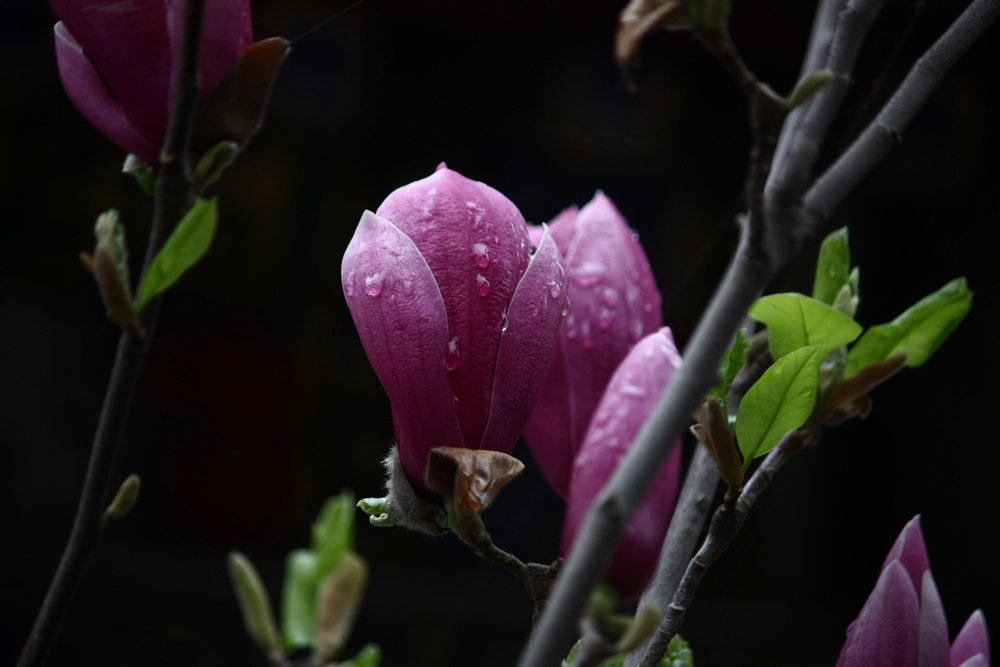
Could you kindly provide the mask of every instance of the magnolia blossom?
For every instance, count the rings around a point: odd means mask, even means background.
[[[929,561],[917,516],[907,523],[885,560],[878,581],[857,619],[848,627],[847,638],[836,667],[986,667],[990,664],[988,635],[982,611],[974,612],[951,645],[948,641],[948,628],[944,609],[930,570]]]
[[[645,254],[635,234],[607,196],[600,192],[582,209],[568,208],[551,221],[549,229],[565,259],[571,277],[568,288],[570,310],[562,325],[558,344],[536,407],[525,429],[525,437],[548,481],[561,496],[567,496],[573,463],[591,418],[610,378],[621,361],[638,340],[662,327],[661,299]],[[542,228],[532,228],[533,235],[541,236]]]
[[[366,353],[390,399],[399,454],[409,477],[422,484],[430,450],[438,446],[511,452],[524,427],[544,379],[566,307],[566,269],[551,234],[544,230],[535,248],[530,241],[526,224],[514,204],[494,189],[441,166],[431,176],[393,191],[375,213],[366,210],[342,261],[342,280],[347,301]]]
[[[149,163],[157,162],[166,131],[173,84],[172,72],[178,56],[185,1],[177,0],[48,0],[61,20],[55,25],[56,51],[60,74],[67,93],[79,110],[92,124],[123,149]],[[252,40],[250,0],[206,0],[200,70],[202,91],[211,90],[227,75]]]
[[[573,466],[573,473],[570,485],[567,515],[562,538],[562,554],[567,555],[586,513],[630,446],[681,362],[669,328],[665,327],[642,339],[628,354],[614,373],[596,410]],[[624,598],[634,597],[645,587],[656,568],[659,552],[675,506],[680,482],[681,447],[679,441],[628,525],[606,575]]]

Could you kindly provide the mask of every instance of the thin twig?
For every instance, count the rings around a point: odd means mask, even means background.
[[[93,550],[103,532],[103,520],[114,464],[121,441],[125,422],[159,311],[159,299],[155,299],[141,314],[141,327],[136,330],[126,329],[122,335],[94,439],[79,503],[68,543],[18,662],[19,667],[44,664]],[[193,197],[184,157],[198,95],[198,65],[204,0],[188,0],[184,22],[184,34],[176,77],[174,98],[157,183],[154,218],[144,268],[144,272],[173,228],[190,207]]]
[[[660,554],[657,571],[650,586],[644,591],[638,607],[654,604],[661,609],[666,609],[672,600],[686,563],[691,559],[709,513],[719,480],[719,474],[716,464],[704,447],[699,446],[696,450],[686,477]],[[668,643],[660,643],[660,635],[656,634],[626,656],[625,667],[636,667],[645,654],[658,652],[661,657],[666,651]]]
[[[823,219],[852,191],[882,157],[899,142],[901,133],[932,91],[966,51],[1000,15],[1000,0],[975,0],[916,63],[892,97],[859,137],[815,183],[805,195],[805,208]]]
[[[652,647],[641,664],[655,666],[661,659],[667,645],[680,628],[685,614],[706,571],[728,547],[739,531],[753,506],[770,483],[778,470],[804,446],[803,431],[798,429],[787,433],[758,467],[741,494],[735,498],[729,495],[713,516],[707,536],[697,554],[689,563],[672,601],[666,609],[664,620],[658,631],[656,643],[664,648],[654,655]]]

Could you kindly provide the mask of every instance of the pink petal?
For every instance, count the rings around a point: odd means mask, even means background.
[[[919,600],[909,574],[900,561],[892,560],[883,570],[860,615],[848,628],[846,641],[837,663],[837,667],[912,667],[918,665],[918,650]]]
[[[103,79],[112,96],[117,100],[129,122],[142,137],[159,148],[165,133],[168,109],[167,94],[171,70],[171,62],[166,21],[166,7],[163,0],[50,0],[50,4],[82,49],[85,56]]]
[[[929,559],[927,553],[925,543],[920,526],[920,517],[918,514],[906,524],[897,539],[886,558],[883,566],[883,570],[893,560],[899,560],[910,575],[915,590],[920,590],[922,585],[923,573],[930,569]]]
[[[950,664],[954,667],[968,667],[969,661],[981,656],[984,667],[990,663],[989,635],[984,615],[981,610],[977,610],[969,618],[958,634],[950,650]]]
[[[591,422],[574,465],[562,542],[562,554],[568,553],[585,514],[610,477],[644,423],[681,361],[668,327],[641,340],[629,353],[612,377]],[[630,597],[640,592],[654,571],[659,551],[673,511],[679,482],[680,447],[678,443],[626,531],[608,570],[608,576],[618,587],[623,596]]]
[[[566,290],[567,272],[553,238],[545,232],[530,263],[519,283],[506,313],[507,327],[501,331],[500,348],[497,357],[489,419],[480,448],[510,453],[531,413],[559,335],[560,326],[567,304]]]
[[[390,222],[366,210],[345,253],[341,270],[345,296],[364,348],[392,404],[393,418],[400,456],[407,471],[414,480],[422,480],[430,449],[441,446],[463,447],[456,411],[455,400],[449,381],[446,359],[449,339],[444,302],[429,267],[412,241]]]
[[[101,77],[95,70],[63,23],[59,22],[54,27],[57,61],[61,78],[67,94],[84,117],[106,136],[127,152],[132,153],[148,162],[157,162],[160,149],[135,131],[119,104],[111,95]]]
[[[918,667],[950,667],[949,650],[948,627],[944,608],[930,570],[926,570],[923,575],[922,580],[920,599],[919,628],[919,647]]]
[[[393,223],[412,240],[426,261],[440,289],[447,313],[451,354],[449,361],[452,388],[459,401],[459,418],[466,448],[479,448],[486,430],[493,398],[495,372],[504,316],[516,289],[530,262],[527,228],[517,208],[502,194],[485,184],[473,181],[442,165],[430,176],[391,192],[376,213]]]
[[[990,667],[988,660],[983,654],[978,654],[956,666],[957,667]]]
[[[579,212],[569,208],[552,221],[552,231],[570,271],[569,297],[571,308],[563,324],[561,340],[549,370],[549,376],[525,432],[526,438],[549,481],[561,495],[566,495],[571,465],[595,409],[613,372],[635,342],[662,326],[661,299],[646,257],[634,234],[608,197],[600,192]]]
[[[201,92],[207,92],[216,86],[234,66],[239,56],[252,42],[252,30],[250,4],[248,0],[207,0],[205,4],[204,28],[201,49]],[[178,54],[186,5],[186,0],[173,0],[169,8],[168,25],[171,44],[171,53]]]

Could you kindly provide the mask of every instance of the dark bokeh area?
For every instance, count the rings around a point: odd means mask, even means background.
[[[225,554],[238,548],[257,564],[274,599],[279,595],[285,553],[308,542],[310,524],[325,497],[349,486],[360,496],[379,495],[382,459],[392,438],[389,406],[358,341],[338,283],[340,259],[363,209],[374,209],[392,189],[429,174],[439,162],[505,192],[531,222],[543,222],[602,188],[639,232],[664,296],[664,317],[684,345],[721,274],[733,243],[748,142],[743,98],[721,70],[688,36],[660,34],[647,41],[631,95],[610,55],[619,2],[368,0],[342,13],[343,2],[254,2],[256,34],[294,40],[264,128],[217,187],[222,217],[216,242],[202,262],[169,293],[129,421],[115,482],[134,470],[144,481],[135,512],[108,532],[90,564],[53,655],[52,665],[264,665],[245,636],[226,574]],[[854,261],[862,267],[861,323],[880,324],[956,276],[966,275],[977,296],[968,319],[929,363],[876,390],[873,415],[825,432],[818,448],[801,453],[770,488],[728,554],[709,572],[684,629],[700,666],[831,666],[900,528],[918,512],[953,635],[977,606],[1000,629],[1000,449],[996,433],[998,288],[1000,150],[997,28],[971,50],[916,117],[900,146],[836,213],[832,226],[850,225]],[[52,45],[53,13],[41,0],[8,0],[0,9],[0,653],[2,665],[15,660],[66,541],[118,337],[76,255],[93,247],[92,223],[106,207],[120,208],[137,270],[150,220],[150,201],[119,170],[124,155],[78,115],[60,87]],[[512,666],[530,630],[530,601],[509,574],[481,561],[454,540],[372,528],[358,516],[357,548],[371,563],[371,584],[347,654],[371,640],[384,646],[386,666]],[[792,86],[810,26],[812,3],[737,2],[733,34],[748,64],[780,92]],[[548,561],[556,556],[562,504],[530,464],[484,517],[497,543],[526,559]],[[867,112],[958,10],[942,0],[929,1],[892,69],[879,65],[895,49],[911,3],[893,0],[862,55],[848,115]],[[810,291],[816,241],[774,281],[774,291]],[[836,151],[858,127],[840,120],[826,149]]]

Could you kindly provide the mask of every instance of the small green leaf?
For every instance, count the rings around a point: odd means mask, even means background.
[[[908,354],[907,367],[918,367],[928,360],[966,316],[971,306],[972,296],[964,277],[955,279],[913,305],[891,322],[871,327],[849,351],[845,377],[850,377],[863,368],[901,353]]]
[[[721,384],[713,388],[709,393],[717,399],[725,413],[727,405],[727,398],[735,378],[745,364],[746,358],[746,351],[749,343],[746,334],[745,328],[737,332],[735,339],[720,367]]]
[[[822,302],[797,293],[772,294],[758,299],[750,309],[749,313],[753,318],[766,324],[769,331],[769,341],[773,358],[779,359],[802,347],[818,346],[820,360],[833,350],[854,340],[862,333],[862,327],[856,321]]]
[[[316,583],[323,579],[333,568],[345,552],[353,546],[355,498],[352,491],[346,490],[340,494],[329,498],[325,503],[317,519],[312,526],[312,549],[317,557]]]
[[[850,269],[850,253],[848,239],[848,230],[845,226],[828,235],[824,240],[821,246],[817,263],[812,297],[829,305],[833,305],[838,294],[843,286],[849,283]]]
[[[296,550],[289,553],[287,559],[282,604],[282,626],[285,647],[289,650],[312,647],[315,639],[315,622],[317,583],[316,584],[317,559],[315,554],[308,550]]]
[[[370,642],[364,646],[359,653],[349,660],[345,661],[339,663],[340,667],[379,667],[381,662],[381,651],[379,646]]]
[[[786,433],[801,426],[809,417],[812,412],[816,399],[819,370],[819,347],[811,346],[798,349],[775,362],[747,392],[739,407],[736,424],[738,444],[744,459],[744,472],[748,469],[753,459],[768,453]]]
[[[254,566],[244,555],[238,552],[231,552],[227,561],[231,580],[248,634],[261,649],[267,654],[280,649],[281,643],[275,623],[270,601],[265,588]]]
[[[199,200],[181,221],[152,261],[139,287],[138,293],[139,297],[135,309],[138,313],[148,304],[150,300],[171,286],[203,256],[210,246],[215,232],[217,220],[217,206],[216,197],[208,200]]]
[[[155,185],[157,176],[157,170],[155,165],[149,165],[132,170],[129,172],[135,179],[140,188],[149,196],[154,196]]]
[[[694,667],[693,655],[688,643],[679,635],[675,635],[669,643],[665,654],[656,667]],[[599,667],[622,667],[627,654],[623,653],[606,659],[599,663]],[[571,667],[578,656],[583,641],[581,638],[572,648],[563,663],[561,667]]]
[[[807,101],[813,95],[825,86],[833,77],[832,71],[828,69],[818,69],[810,72],[797,83],[795,88],[788,97],[786,102],[788,109],[793,109]]]

